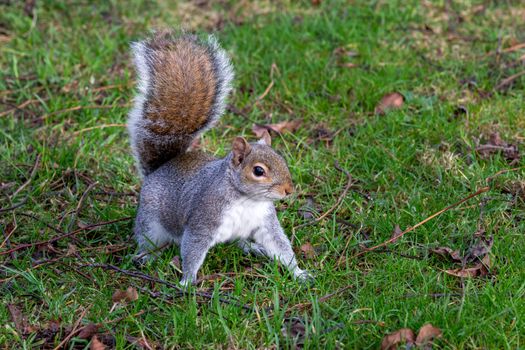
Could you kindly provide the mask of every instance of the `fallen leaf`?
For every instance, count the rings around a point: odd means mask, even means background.
[[[96,335],[91,339],[90,348],[90,350],[105,350],[106,348],[106,346],[100,341]]]
[[[347,63],[343,63],[339,64],[339,66],[347,68],[354,68],[358,66],[357,64],[349,62],[345,62]]]
[[[427,345],[432,345],[432,340],[441,336],[442,335],[442,331],[438,328],[433,326],[432,324],[428,323],[421,327],[417,336],[416,341],[416,345],[420,346]]]
[[[375,109],[375,114],[380,115],[385,114],[388,110],[398,109],[403,106],[404,102],[404,96],[397,92],[395,92],[384,95],[377,105]]]
[[[20,333],[20,335],[26,334],[29,328],[27,318],[25,317],[17,306],[13,304],[8,304],[7,306],[12,320],[15,325],[16,330]]]
[[[398,224],[396,224],[391,236],[391,239],[395,239],[391,242],[393,242],[397,241],[397,239],[403,231]]]
[[[286,132],[293,132],[298,129],[302,122],[299,118],[291,121],[283,121],[279,123],[275,124],[254,124],[252,127],[252,131],[258,138],[262,138],[266,132],[272,131],[279,134]]]
[[[462,262],[463,259],[458,250],[454,250],[448,247],[439,247],[431,249],[430,250],[431,252],[442,257],[446,259],[449,259],[455,262]]]
[[[478,261],[486,256],[490,252],[493,245],[494,239],[493,235],[485,235],[484,230],[482,233],[477,235],[479,237],[477,241],[470,247],[467,253],[463,259],[464,264],[471,262]]]
[[[359,55],[356,51],[351,50],[345,47],[338,47],[332,51],[334,56],[352,58],[350,57],[355,57]]]
[[[113,302],[116,303],[129,302],[134,301],[138,299],[138,294],[137,290],[133,287],[129,286],[125,291],[121,290],[119,290],[115,291],[112,297]]]
[[[483,158],[487,158],[493,155],[501,153],[505,158],[508,161],[512,164],[516,164],[520,158],[519,150],[517,145],[508,143],[502,140],[498,132],[492,132],[489,136],[487,143],[478,145],[476,148],[476,152]]]
[[[444,270],[444,272],[450,275],[457,277],[463,278],[484,277],[488,275],[490,271],[489,272],[490,262],[490,258],[487,254],[482,261],[471,267],[465,267],[454,269]]]
[[[77,336],[78,338],[85,339],[90,339],[98,332],[99,326],[98,324],[90,323],[82,328]]]
[[[322,124],[315,127],[312,132],[313,141],[316,142],[325,142],[329,146],[332,142],[336,133],[329,130],[325,125]]]
[[[300,250],[301,248],[301,251],[307,259],[311,259],[315,258],[315,252],[314,248],[310,242],[306,242],[305,244],[301,245]]]
[[[411,329],[407,328],[404,328],[389,334],[384,337],[381,344],[381,350],[396,349],[398,344],[402,343],[406,343],[408,350],[408,346],[412,346],[415,342],[415,338],[416,338],[414,333]]]
[[[78,254],[77,253],[77,248],[74,244],[68,243],[68,248],[66,254],[66,256],[70,256]]]

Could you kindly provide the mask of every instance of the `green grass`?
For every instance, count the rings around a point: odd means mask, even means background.
[[[306,3],[229,2],[173,5],[168,2],[38,2],[32,13],[26,14],[23,5],[13,1],[0,5],[0,103],[5,113],[0,118],[0,209],[24,203],[14,210],[0,211],[1,253],[25,243],[49,240],[60,234],[46,223],[66,233],[87,225],[135,215],[139,185],[123,124],[133,95],[133,77],[128,50],[129,42],[142,37],[151,27],[183,25],[202,32],[218,27],[218,37],[230,53],[236,69],[236,88],[230,102],[239,109],[251,106],[274,79],[273,88],[245,117],[228,112],[217,128],[204,135],[204,148],[218,155],[225,155],[235,135],[251,136],[252,121],[263,123],[302,118],[300,130],[277,137],[273,145],[288,160],[298,195],[278,205],[280,219],[299,256],[300,266],[316,272],[316,283],[310,287],[298,284],[283,269],[262,259],[242,255],[234,245],[221,245],[210,251],[199,276],[218,275],[214,280],[202,282],[195,290],[213,293],[212,300],[192,295],[169,298],[174,289],[82,264],[102,263],[134,270],[130,257],[135,252],[130,220],[105,225],[46,246],[19,250],[13,254],[0,255],[0,343],[4,349],[55,347],[65,338],[87,308],[80,325],[103,323],[99,333],[110,333],[116,348],[133,348],[126,336],[144,338],[168,348],[294,348],[297,341],[307,348],[378,348],[384,335],[406,326],[415,330],[429,322],[444,331],[435,348],[512,349],[525,347],[525,262],[523,168],[497,176],[488,192],[434,219],[382,250],[357,256],[363,245],[373,246],[388,239],[397,223],[403,230],[486,185],[486,178],[502,170],[525,165],[523,159],[512,165],[500,153],[483,158],[473,149],[496,130],[503,139],[523,149],[525,75],[499,91],[495,88],[504,79],[525,69],[524,49],[507,52],[503,50],[525,40],[524,10],[519,2],[460,1],[454,2],[385,1],[323,2],[319,7]],[[494,236],[490,276],[462,280],[442,272],[457,267],[430,254],[428,249],[443,245],[466,252],[479,226]],[[306,221],[299,211],[312,195],[320,215],[333,206],[346,185],[346,176],[333,165],[335,160],[351,174],[355,183],[339,207],[318,224],[292,230]],[[175,283],[181,275],[170,262],[179,249],[174,246],[141,272]],[[372,112],[383,95],[397,90],[405,96],[404,107],[378,117]],[[111,312],[113,291],[133,286],[139,289],[139,299]],[[34,330],[23,335],[11,320],[8,304],[16,305]],[[280,331],[294,316],[305,324],[305,334],[296,340]],[[338,132],[330,144],[314,139],[319,127]],[[299,250],[307,241],[315,247],[316,257],[306,259]],[[219,301],[219,296],[252,306],[252,312]],[[333,52],[341,46],[358,54],[354,57],[338,58]],[[67,348],[89,348],[88,341],[72,338]],[[13,195],[28,179],[37,157],[41,160],[29,184]],[[318,299],[347,286],[352,286],[323,302]],[[48,332],[53,320],[60,324],[58,332]],[[355,68],[342,67],[339,61],[355,63]],[[302,303],[313,303],[305,309],[293,306]],[[105,106],[70,110],[78,106]],[[455,113],[461,105],[467,113]],[[41,338],[46,329],[51,339]]]

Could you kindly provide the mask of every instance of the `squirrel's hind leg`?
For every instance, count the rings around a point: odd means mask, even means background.
[[[237,243],[240,248],[242,249],[245,254],[252,254],[256,256],[266,256],[268,255],[265,249],[261,244],[254,242],[249,241],[244,239],[240,239]]]
[[[138,251],[133,260],[140,264],[144,264],[148,261],[157,257],[163,249],[167,248],[174,241],[172,236],[162,225],[157,219],[146,220],[139,214],[136,221],[134,230],[136,239],[138,246]]]

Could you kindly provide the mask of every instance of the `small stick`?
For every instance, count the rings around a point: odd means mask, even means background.
[[[33,243],[21,244],[13,248],[6,251],[0,252],[0,256],[12,253],[12,252],[33,247],[38,246],[50,244],[62,239],[72,236],[79,233],[83,231],[88,231],[95,228],[102,226],[108,225],[114,223],[129,220],[133,217],[126,217],[118,219],[102,222],[101,222],[86,226],[59,236],[54,237],[46,241],[41,241]]]
[[[20,202],[10,207],[4,208],[0,208],[0,213],[10,211],[18,208],[22,206],[27,203],[27,198],[26,198]]]
[[[77,131],[73,132],[71,136],[75,136],[82,133],[93,130],[98,129],[102,129],[110,127],[127,127],[127,124],[117,123],[113,123],[115,124],[107,124],[99,125],[82,129]]]
[[[349,190],[353,184],[351,175],[348,171],[340,167],[338,161],[335,161],[334,164],[335,168],[345,174],[347,178],[347,183],[343,191],[339,197],[334,205],[323,214],[319,217],[314,220],[310,221],[294,227],[293,228],[294,231],[299,228],[305,227],[306,226],[315,224],[322,220],[326,217],[332,212],[338,208],[342,201],[346,196]]]
[[[511,83],[518,78],[524,75],[525,75],[525,71],[521,71],[521,72],[514,74],[503,80],[495,87],[495,90],[500,90]]]
[[[43,224],[47,227],[56,232],[60,234],[64,234],[64,231],[47,223],[43,220],[39,218],[32,214],[26,213],[18,213],[15,215],[19,215],[27,217],[37,221]]]
[[[509,172],[511,172],[525,168],[525,166],[522,166],[513,168],[507,169],[505,169],[501,170],[490,176],[485,179],[485,180],[487,183],[488,184],[496,177],[502,174]]]
[[[123,108],[129,107],[132,105],[128,104],[119,104],[115,105],[88,105],[86,106],[80,105],[64,109],[45,114],[36,119],[35,121],[41,121],[50,117],[53,116],[61,114],[84,109],[102,109]]]
[[[387,240],[382,243],[370,248],[367,248],[363,251],[358,253],[353,257],[357,257],[369,252],[385,246],[397,240],[404,235],[414,230],[418,227],[421,226],[427,222],[449,210],[467,201],[472,198],[477,196],[490,190],[490,187],[486,186],[473,193],[457,202],[448,206],[441,210],[433,214],[422,221],[411,227],[405,230],[398,235]]]
[[[12,199],[26,187],[30,184],[36,174],[36,173],[38,169],[41,157],[39,153],[37,156],[34,164],[29,177],[10,197],[10,199]]]
[[[75,323],[73,328],[72,330],[66,338],[56,347],[52,350],[57,350],[62,349],[63,346],[67,344],[72,337],[79,331],[83,328],[80,328],[79,330],[79,326],[83,318],[91,306],[88,306],[87,308],[83,310],[80,316]]]
[[[70,231],[73,227],[77,220],[79,212],[81,209],[86,198],[88,193],[99,183],[97,182],[92,182],[83,193],[78,203],[74,212],[73,212],[71,220],[67,229],[67,231]]]

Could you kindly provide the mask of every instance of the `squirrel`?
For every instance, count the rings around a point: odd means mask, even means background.
[[[244,137],[235,137],[229,155],[219,159],[199,150],[191,150],[191,143],[202,133],[216,124],[224,111],[227,97],[232,88],[233,70],[230,60],[213,35],[204,38],[194,35],[166,30],[154,33],[148,39],[131,44],[135,67],[138,75],[138,93],[128,117],[128,128],[133,153],[143,180],[134,228],[134,234],[139,247],[136,257],[141,264],[153,257],[156,251],[174,243],[180,246],[183,274],[180,284],[187,285],[196,282],[197,273],[210,249],[218,243],[236,241],[244,252],[275,259],[284,265],[300,280],[312,280],[312,275],[299,268],[290,242],[279,223],[273,202],[285,198],[293,192],[293,183],[285,160],[271,148],[270,135],[266,133],[259,142],[249,143]]]

